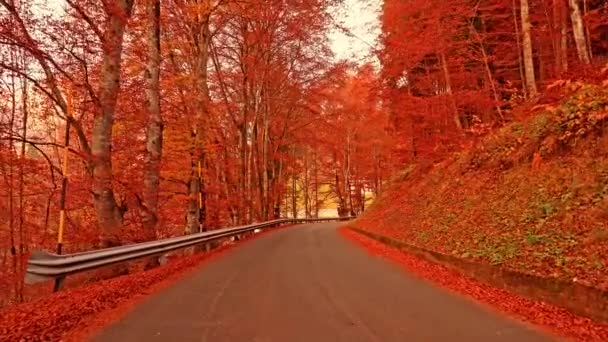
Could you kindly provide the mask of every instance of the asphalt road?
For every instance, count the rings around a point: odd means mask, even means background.
[[[106,328],[93,340],[102,342],[129,341],[213,342],[232,341],[274,342],[357,341],[485,341],[550,341],[550,338],[524,325],[490,311],[466,299],[458,297],[410,276],[394,265],[368,254],[338,234],[339,223],[324,223],[293,227],[266,235],[236,248],[207,264],[190,277],[153,296],[137,307],[122,320]]]

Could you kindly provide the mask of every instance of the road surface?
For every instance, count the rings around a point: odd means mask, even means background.
[[[271,233],[236,248],[207,264],[190,277],[146,300],[120,321],[106,328],[93,340],[102,342],[131,341],[211,342],[234,341],[268,342],[365,341],[467,341],[550,341],[550,338],[521,324],[410,276],[395,265],[370,255],[338,234],[338,222],[297,226]]]

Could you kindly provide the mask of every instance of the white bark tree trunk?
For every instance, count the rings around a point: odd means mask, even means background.
[[[516,0],[512,0],[512,9],[516,42],[518,57],[518,66],[520,77],[521,84],[524,97],[525,98],[529,97],[528,96],[526,85],[524,67],[522,57],[522,51],[521,36],[519,28],[517,12],[516,6]]]
[[[533,99],[538,93],[536,84],[535,71],[533,57],[533,52],[531,36],[531,25],[529,15],[529,7],[528,0],[521,0],[520,7],[523,39],[522,41],[524,65],[526,80],[526,84],[529,96]]]
[[[590,64],[591,60],[589,53],[585,31],[585,26],[582,17],[581,11],[577,0],[569,0],[569,3],[571,11],[571,18],[575,43],[578,55],[580,61],[586,64]]]

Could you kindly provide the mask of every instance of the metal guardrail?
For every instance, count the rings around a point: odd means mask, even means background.
[[[158,255],[171,251],[234,236],[259,229],[267,228],[286,224],[312,222],[343,221],[351,219],[351,217],[339,217],[341,218],[281,219],[260,223],[221,229],[159,240],[102,249],[79,253],[60,255],[39,251],[35,252],[28,261],[25,282],[29,284],[46,281],[52,279],[63,279],[68,275],[123,262]]]

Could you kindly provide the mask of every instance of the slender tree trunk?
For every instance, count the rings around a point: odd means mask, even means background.
[[[551,23],[552,43],[554,59],[554,76],[562,72],[561,49],[560,25],[561,21],[560,0],[553,0],[551,7],[552,12],[551,19],[552,17]]]
[[[69,181],[69,166],[69,152],[70,140],[71,124],[69,120],[66,120],[63,138],[62,173],[62,179],[61,190],[59,200],[59,219],[57,233],[57,239],[56,254],[63,254],[63,245],[65,229],[66,215],[67,197]],[[73,93],[71,89],[67,92],[67,112],[69,116],[73,116],[74,112]],[[61,277],[55,279],[53,292],[59,291],[65,278]],[[60,135],[58,131],[56,135]],[[49,207],[47,204],[47,211]]]
[[[562,67],[562,72],[567,72],[569,64],[568,56],[568,6],[564,2],[565,0],[560,0],[560,21],[561,21],[560,25],[561,41],[560,48]]]
[[[502,123],[504,123],[504,116],[500,104],[500,99],[496,87],[493,75],[490,67],[489,60],[483,40],[479,33],[471,23],[470,27],[474,34],[480,46],[480,50],[482,54],[482,59],[484,64],[484,68],[487,76],[494,99],[495,103],[495,107]]]
[[[253,136],[252,138],[252,144],[247,146],[248,154],[247,158],[246,177],[246,189],[245,193],[246,203],[246,223],[251,223],[252,221],[253,201],[252,203],[253,171]]]
[[[264,180],[263,173],[262,157],[263,152],[260,152],[260,146],[261,144],[263,149],[263,143],[260,139],[260,125],[257,124],[258,119],[258,115],[256,115],[256,123],[254,126],[254,130],[252,147],[253,151],[253,162],[255,181],[256,186],[255,189],[252,187],[251,199],[252,201],[254,213],[257,220],[264,220],[263,212],[264,204],[264,197],[263,184]],[[262,130],[263,128],[263,121],[262,123]],[[255,190],[255,197],[254,195],[254,191]]]
[[[523,57],[527,89],[530,97],[535,98],[538,92],[536,84],[535,71],[533,57],[533,52],[531,34],[531,25],[529,15],[529,11],[528,0],[521,0],[521,16],[523,40]]]
[[[542,42],[538,44],[537,49],[537,56],[538,56],[537,60],[538,80],[541,84],[548,78],[547,71],[546,62],[544,57],[546,53],[545,51],[546,47],[545,46]]]
[[[13,140],[9,140],[8,152],[9,156],[8,165],[8,199],[9,203],[8,208],[10,235],[10,248],[12,259],[12,280],[14,288],[14,292],[15,300],[18,301],[19,285],[18,276],[19,278],[19,263],[18,259],[20,258],[16,245],[16,241],[14,219],[14,155],[15,153]],[[11,109],[8,128],[9,134],[12,134],[16,115],[16,108],[17,104],[16,97],[15,73],[11,73],[10,79],[11,79],[10,89],[11,95]],[[11,59],[14,60],[14,54],[11,50],[10,55]]]
[[[281,209],[282,197],[284,193],[282,189],[281,189],[280,193],[277,185],[274,189],[275,201],[274,214],[274,218],[279,218],[281,214]],[[278,176],[276,179],[276,183],[274,184],[284,184],[282,183],[283,175],[283,160],[279,160],[278,165]]]
[[[305,217],[308,218],[311,216],[310,201],[309,193],[310,194],[309,174],[308,151],[304,151],[304,173],[303,188],[305,208]]]
[[[351,146],[351,139],[350,132],[348,132],[347,135],[346,158],[346,166],[344,172],[346,201],[347,201],[348,210],[347,211],[349,215],[354,215],[354,211],[351,186],[352,186],[351,169],[351,155],[352,151]]]
[[[22,89],[22,108],[23,114],[22,133],[22,139],[20,149],[19,180],[19,246],[20,262],[19,264],[20,272],[23,272],[24,266],[22,263],[26,254],[26,235],[24,221],[25,223],[25,210],[24,195],[25,173],[24,169],[25,159],[27,130],[29,109],[28,106],[28,84],[26,79],[24,78],[21,85]],[[18,296],[19,302],[23,302],[23,296],[24,284],[23,277],[19,276],[19,287]],[[25,57],[24,59],[24,68],[25,66]]]
[[[589,64],[591,60],[590,58],[589,51],[587,45],[587,41],[585,33],[585,26],[582,17],[581,11],[577,0],[569,0],[569,3],[571,11],[571,17],[574,39],[578,55],[580,61],[586,64]]]
[[[346,183],[345,181],[347,192],[347,199],[348,211],[349,215],[353,216],[355,214],[354,211],[355,205],[354,207],[353,199],[352,180],[349,178],[347,178]]]
[[[450,75],[446,57],[444,52],[440,52],[440,60],[444,76],[445,84],[445,89],[450,101],[450,106],[452,110],[453,114],[453,119],[456,126],[461,131],[463,127],[459,116],[458,109],[453,95]]]
[[[592,45],[591,40],[591,36],[590,31],[588,25],[585,25],[586,41],[588,52],[590,59],[594,58],[593,57]],[[588,9],[588,6],[587,1],[589,0],[583,0],[583,19],[587,13]],[[584,19],[583,22],[584,24]]]
[[[319,182],[318,167],[318,163],[317,159],[318,157],[317,152],[315,149],[314,158],[314,184],[315,194],[314,192],[315,200],[315,218],[319,218],[319,208],[320,210],[319,201]]]
[[[243,114],[243,121],[240,125],[239,129],[240,133],[240,141],[239,145],[240,159],[240,166],[239,191],[239,210],[238,208],[239,223],[245,223],[246,197],[246,190],[247,168],[247,139],[247,126],[246,121],[247,115],[247,111],[244,107]],[[246,101],[245,106],[246,108]]]
[[[269,190],[270,186],[269,167],[268,151],[269,129],[269,121],[267,115],[267,110],[266,110],[263,117],[264,122],[263,125],[263,132],[262,165],[263,166],[262,173],[262,185],[263,183],[262,195],[263,219],[268,220],[270,215],[270,211],[271,205]]]
[[[366,208],[365,203],[366,205],[366,198],[365,187],[363,184],[359,184],[359,188],[360,204],[360,208],[361,212],[359,213],[363,213],[364,212]]]
[[[146,9],[148,21],[147,43],[148,53],[148,61],[145,73],[147,106],[148,112],[148,118],[146,134],[146,152],[144,158],[144,178],[143,201],[144,207],[142,221],[145,231],[147,240],[152,240],[156,238],[156,226],[158,222],[158,202],[160,178],[160,165],[162,154],[163,125],[162,121],[160,103],[160,65],[161,61],[160,48],[160,0],[156,0],[146,5]]]
[[[554,44],[555,65],[556,75],[567,71],[568,67],[568,5],[566,5],[565,0],[553,0],[553,22]]]
[[[517,9],[516,4],[516,0],[512,0],[512,5],[513,17],[516,42],[517,51],[518,57],[518,64],[520,76],[521,85],[524,98],[528,98],[528,91],[526,85],[525,74],[522,56],[522,49],[521,38],[518,21]]]
[[[230,212],[231,225],[235,225],[239,224],[238,219],[238,203],[235,205],[233,201],[234,197],[233,193],[230,191],[229,184],[231,184],[227,172],[228,168],[228,158],[226,148],[223,154],[223,162],[221,166],[219,164],[218,166],[221,182],[219,183],[223,185],[224,195],[228,204],[229,202],[228,208]]]
[[[295,172],[293,176],[292,174],[292,215],[294,219],[298,217],[297,202],[297,182],[295,174]]]
[[[190,154],[191,162],[191,172],[188,184],[188,205],[186,221],[186,227],[185,234],[192,234],[200,232],[200,210],[199,205],[200,183],[198,176],[197,165],[197,156],[194,152]],[[192,137],[196,136],[196,132],[192,132]]]
[[[338,209],[338,213],[340,217],[345,216],[348,212],[347,204],[346,201],[341,182],[338,168],[336,168],[335,171],[335,190],[339,205]],[[335,161],[335,157],[334,155],[334,159]]]
[[[102,60],[99,99],[101,106],[100,110],[96,112],[93,121],[91,152],[92,156],[91,165],[93,179],[92,184],[92,189],[95,209],[97,213],[98,221],[101,231],[101,244],[103,248],[120,244],[120,234],[123,213],[117,204],[113,190],[112,153],[112,130],[118,95],[120,90],[120,84],[122,53],[124,32],[128,19],[131,15],[134,0],[119,0],[114,4],[115,8],[108,10],[109,16],[107,30],[104,37],[105,53]]]

